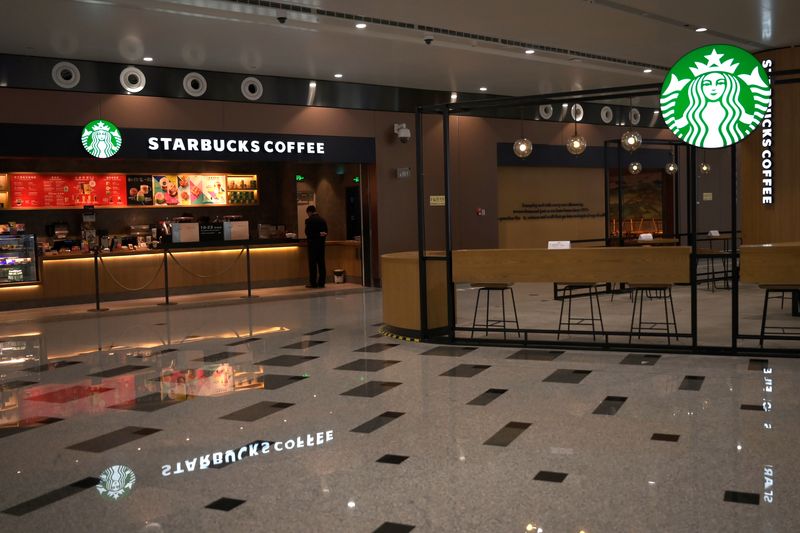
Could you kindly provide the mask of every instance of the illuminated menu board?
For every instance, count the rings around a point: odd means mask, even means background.
[[[78,175],[48,174],[10,174],[10,206],[20,208],[48,208],[81,207],[85,205],[93,205],[101,207],[121,207],[126,205],[125,176],[117,174],[103,175],[86,174]]]

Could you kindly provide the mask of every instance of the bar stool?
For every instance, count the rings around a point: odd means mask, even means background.
[[[633,302],[634,302],[629,339],[629,343],[632,343],[637,305],[638,300],[639,313],[639,317],[637,330],[638,336],[637,338],[641,338],[642,326],[652,326],[648,330],[662,331],[666,331],[667,344],[671,344],[671,330],[670,326],[673,326],[676,340],[679,340],[673,300],[671,292],[672,284],[634,284],[629,285],[633,292]],[[665,321],[661,322],[643,321],[643,306],[645,299],[654,300],[664,300]],[[665,326],[663,329],[656,326]],[[671,321],[669,310],[671,308]]]
[[[591,325],[593,340],[596,340],[597,330],[595,324],[599,322],[599,332],[601,335],[605,334],[599,297],[598,283],[567,283],[563,289],[564,293],[561,297],[561,307],[559,319],[557,341],[562,333],[562,327],[566,325],[566,333],[571,333],[571,326],[580,326]],[[589,299],[590,309],[590,317],[574,317],[572,314],[572,300],[576,298],[586,297],[587,295]],[[567,303],[567,317],[564,321],[564,313],[565,303]],[[597,319],[594,310],[595,302],[597,307]],[[587,291],[575,293],[583,290]]]
[[[759,285],[760,288],[765,290],[765,295],[760,334],[760,341],[759,345],[763,348],[765,333],[768,326],[766,326],[768,306],[769,299],[781,299],[781,308],[783,308],[783,301],[786,293],[790,293],[800,290],[800,285]],[[788,326],[784,327],[780,326],[773,326],[769,329],[780,329],[782,333],[778,334],[790,335],[792,333],[786,333],[786,330],[799,330],[800,327]],[[770,296],[771,293],[779,293],[779,296]]]
[[[716,259],[722,258],[722,271],[724,286],[725,289],[729,289],[728,279],[728,252],[721,250],[708,249],[701,252],[702,256],[701,259],[705,259],[706,263],[706,288],[711,290],[712,293],[715,292],[717,281]]]
[[[470,287],[478,288],[478,292],[473,319],[471,338],[474,338],[475,329],[479,327],[485,330],[486,337],[491,329],[502,330],[504,339],[508,338],[506,324],[515,324],[518,337],[521,336],[519,329],[518,317],[516,307],[512,283],[472,283]],[[489,310],[490,306],[490,293],[500,291],[502,306],[502,319],[494,319],[490,320]],[[477,316],[480,304],[481,296],[484,291],[486,295],[486,307],[485,322],[477,323]],[[513,314],[513,320],[506,319],[505,295],[506,291],[510,292]]]

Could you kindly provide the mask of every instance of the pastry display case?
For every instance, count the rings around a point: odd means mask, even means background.
[[[5,235],[0,233],[0,286],[18,283],[31,283],[39,281],[39,275],[35,235],[29,234]]]

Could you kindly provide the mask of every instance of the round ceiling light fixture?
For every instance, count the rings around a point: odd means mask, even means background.
[[[575,104],[570,108],[570,113],[573,120],[579,122],[584,118],[584,110],[581,104]]]
[[[355,24],[355,28],[360,29],[365,29],[367,26],[367,24],[362,22]]]
[[[606,125],[612,122],[614,116],[612,108],[608,106],[602,106],[600,113],[601,119]]]
[[[246,77],[242,82],[240,87],[242,95],[248,100],[253,101],[259,100],[263,94],[263,86],[260,80],[254,77]]]
[[[488,91],[488,88],[484,86],[483,86],[478,89],[482,92],[484,92]]]
[[[189,72],[183,79],[183,90],[189,95],[196,98],[201,96],[207,91],[207,82],[202,74],[195,72]]]
[[[642,138],[641,134],[637,131],[633,130],[628,130],[622,135],[621,140],[622,147],[628,152],[632,152],[636,150],[641,146],[642,142]]]
[[[664,171],[668,174],[672,176],[676,175],[678,171],[678,166],[676,162],[672,161],[672,162],[667,163],[664,169]]]
[[[53,81],[61,88],[68,89],[76,87],[80,81],[80,71],[77,66],[69,62],[58,62],[52,69],[51,73]]]
[[[701,162],[699,167],[701,174],[705,175],[709,175],[712,171],[712,167],[709,163],[705,162]]]
[[[121,71],[119,79],[121,85],[128,93],[137,93],[142,91],[146,84],[146,77],[140,69],[132,66],[128,66]]]
[[[553,108],[551,104],[543,104],[545,105],[540,105],[538,109],[540,117],[545,120],[549,120],[553,114]]]
[[[514,153],[517,157],[525,159],[531,155],[533,146],[531,141],[524,137],[515,141],[513,148]]]
[[[642,170],[642,164],[639,162],[631,162],[628,166],[628,170],[630,174],[635,175],[639,174]]]
[[[523,52],[527,55],[531,55],[535,53],[535,50],[533,49],[527,49]]]
[[[629,119],[631,124],[635,126],[636,125],[638,125],[641,119],[641,115],[640,111],[636,108],[631,108],[629,112]]]
[[[707,30],[707,28],[705,27],[699,27],[694,30],[699,33],[706,32]]]
[[[569,138],[566,146],[568,151],[574,155],[580,155],[584,153],[587,147],[587,140],[582,136],[576,134]]]

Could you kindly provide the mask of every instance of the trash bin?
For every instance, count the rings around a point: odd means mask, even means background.
[[[342,269],[335,269],[333,270],[334,278],[334,283],[337,284],[341,284],[345,282],[345,271]]]

